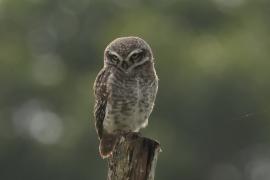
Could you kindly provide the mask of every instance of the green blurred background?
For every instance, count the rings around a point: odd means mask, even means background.
[[[270,18],[270,2],[266,0],[207,0],[203,1],[187,0],[134,0],[0,0],[0,180],[106,180],[107,164],[105,160],[101,160],[98,154],[98,142],[92,115],[94,101],[92,93],[92,86],[96,75],[103,65],[103,50],[108,43],[116,37],[133,35],[142,37],[151,45],[156,59],[156,67],[160,80],[160,85],[155,108],[147,128],[142,131],[144,135],[159,140],[163,150],[159,157],[156,173],[156,180],[172,179],[195,180],[270,180],[270,174]]]

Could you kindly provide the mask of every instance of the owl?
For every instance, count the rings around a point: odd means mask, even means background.
[[[117,140],[119,133],[137,132],[142,128],[146,127],[148,123],[148,119],[153,109],[158,87],[158,78],[155,70],[153,54],[149,45],[142,39],[138,37],[122,37],[114,40],[107,46],[104,52],[104,65],[103,67],[97,76],[94,84],[95,106],[94,108],[95,124],[98,136],[100,140],[99,150],[101,157],[105,158],[111,155]]]

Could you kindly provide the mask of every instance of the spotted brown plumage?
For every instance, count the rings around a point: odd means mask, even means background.
[[[96,99],[95,107],[94,108],[94,115],[96,119],[95,123],[97,132],[99,139],[101,139],[102,135],[103,127],[103,123],[105,116],[106,106],[107,102],[107,98],[108,94],[106,84],[107,79],[110,73],[111,72],[104,70],[106,69],[102,69],[98,75],[95,82],[94,87],[94,92]]]
[[[148,119],[152,111],[158,87],[158,79],[155,71],[153,54],[149,45],[143,40],[137,37],[122,37],[111,42],[104,51],[104,66],[97,76],[94,87],[94,91],[96,100],[95,109],[95,121],[97,131],[100,141],[100,153],[102,157],[108,157],[111,153],[114,147],[118,132],[137,132],[148,124]]]

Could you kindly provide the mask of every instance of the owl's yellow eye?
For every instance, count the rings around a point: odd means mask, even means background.
[[[139,57],[139,53],[135,53],[131,56],[131,60],[132,58],[133,60],[138,58]]]
[[[118,57],[116,55],[112,55],[111,58],[112,60],[117,61],[118,61]]]
[[[140,60],[143,54],[143,52],[135,52],[137,53],[133,53],[130,58],[131,62],[132,61]]]
[[[112,62],[116,64],[119,63],[120,60],[119,59],[117,55],[113,54],[109,54],[109,58]]]

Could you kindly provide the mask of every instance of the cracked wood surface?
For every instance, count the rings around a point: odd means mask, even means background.
[[[148,138],[142,137],[136,133],[127,133],[129,134],[123,135],[119,138],[112,155],[108,160],[108,164],[109,168],[108,173],[108,180],[154,180],[155,170],[158,155],[160,151],[160,144],[156,141]]]

